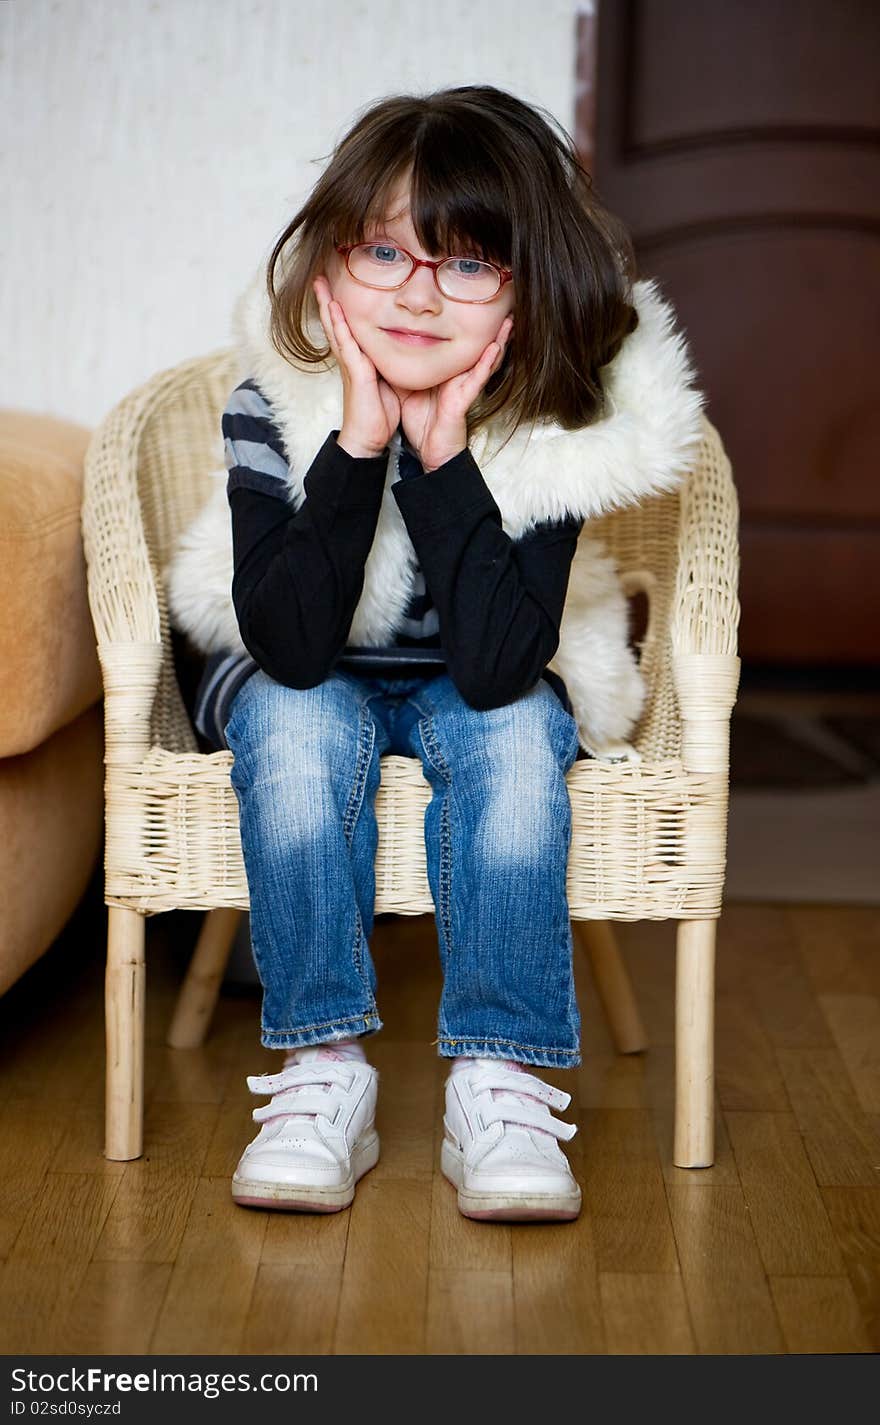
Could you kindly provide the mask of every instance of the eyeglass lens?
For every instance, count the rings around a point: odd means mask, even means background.
[[[442,292],[453,300],[482,301],[495,295],[501,284],[501,276],[495,267],[476,259],[451,257],[437,269],[437,280]],[[374,287],[394,288],[402,284],[413,270],[413,263],[406,253],[394,246],[375,244],[358,245],[349,253],[349,270],[354,278]]]

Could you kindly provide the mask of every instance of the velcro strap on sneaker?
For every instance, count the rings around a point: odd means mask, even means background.
[[[485,1125],[499,1121],[526,1127],[533,1127],[552,1134],[556,1139],[569,1140],[578,1132],[576,1124],[564,1123],[541,1111],[524,1103],[516,1103],[509,1101],[494,1101],[480,1106],[480,1117]]]
[[[252,1117],[255,1122],[263,1122],[270,1118],[285,1114],[296,1115],[319,1115],[331,1119],[335,1116],[339,1100],[331,1095],[298,1091],[276,1094],[270,1103],[256,1108],[252,1112]]]
[[[291,1065],[276,1074],[252,1075],[247,1077],[248,1088],[255,1094],[273,1093],[301,1085],[325,1083],[334,1083],[348,1087],[352,1082],[352,1064],[336,1064],[331,1061],[320,1060],[311,1063]]]
[[[565,1110],[571,1101],[571,1095],[550,1085],[531,1074],[524,1074],[499,1067],[499,1070],[487,1070],[472,1082],[475,1095],[489,1089],[496,1089],[530,1096],[557,1110]]]

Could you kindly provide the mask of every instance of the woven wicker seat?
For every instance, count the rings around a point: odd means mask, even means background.
[[[212,1009],[239,914],[249,906],[229,752],[201,754],[176,680],[161,568],[209,492],[209,473],[220,466],[219,415],[239,376],[232,351],[222,350],[162,372],[117,405],[94,434],[85,465],[83,528],[90,600],[104,680],[106,793],[105,901],[109,909],[107,988],[107,1157],[126,1160],[142,1153],[144,958],[145,917],[176,907],[209,910],[170,1043],[200,1043]],[[692,1167],[710,1165],[713,1155],[713,1026],[715,929],[721,906],[725,866],[730,716],[739,684],[737,503],[728,462],[715,429],[705,418],[700,456],[681,491],[605,517],[593,526],[615,557],[628,593],[645,592],[650,614],[639,657],[649,690],[645,713],[633,739],[642,762],[615,764],[579,759],[567,774],[574,823],[567,885],[571,917],[589,951],[602,994],[614,1003],[617,1048],[642,1048],[642,1031],[606,921],[677,919],[675,1163]],[[422,914],[434,910],[426,875],[423,818],[430,792],[417,759],[385,755],[377,801],[376,913]]]

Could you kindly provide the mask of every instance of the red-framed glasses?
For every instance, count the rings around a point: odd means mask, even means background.
[[[493,300],[512,277],[512,271],[478,259],[466,257],[452,257],[436,260],[419,259],[396,243],[373,242],[348,245],[336,245],[336,251],[345,258],[348,272],[360,284],[379,290],[397,290],[406,284],[418,267],[427,267],[432,271],[435,283],[441,294],[456,302],[483,303]]]

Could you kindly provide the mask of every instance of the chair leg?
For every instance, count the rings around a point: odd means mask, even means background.
[[[676,1088],[673,1162],[677,1167],[694,1168],[711,1166],[714,1160],[714,986],[717,919],[680,921],[677,928],[675,1011],[675,1058]]]
[[[206,915],[187,973],[178,995],[172,1020],[167,1036],[167,1045],[179,1049],[200,1047],[203,1042],[215,1008],[220,988],[242,912],[235,908],[216,908]]]
[[[105,1156],[112,1160],[128,1160],[140,1157],[143,1150],[145,939],[145,917],[129,908],[110,907],[108,911],[108,940],[105,988],[106,1079],[105,1126]]]
[[[591,920],[572,921],[572,928],[587,952],[595,983],[614,1045],[618,1053],[635,1053],[643,1051],[647,1046],[647,1037],[639,1012],[628,973],[611,927],[607,922]]]

